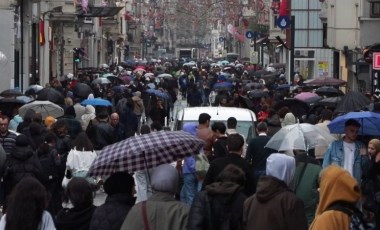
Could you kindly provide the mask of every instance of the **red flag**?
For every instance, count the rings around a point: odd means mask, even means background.
[[[287,16],[288,14],[287,10],[288,6],[288,1],[286,0],[282,0],[280,5],[279,16]]]
[[[44,21],[41,17],[40,19],[39,26],[39,43],[42,47],[45,43],[45,36],[44,25]]]
[[[248,20],[244,18],[242,21],[243,23],[244,28],[246,28],[246,30],[249,26],[249,21]]]

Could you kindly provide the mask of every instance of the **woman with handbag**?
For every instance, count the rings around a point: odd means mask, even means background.
[[[66,175],[62,183],[62,186],[65,187],[70,179],[70,177],[82,177],[86,179],[93,185],[95,184],[95,180],[91,177],[87,177],[87,173],[93,161],[95,160],[96,156],[93,146],[90,140],[85,132],[83,132],[78,135],[73,144],[73,148],[69,152],[66,163]]]

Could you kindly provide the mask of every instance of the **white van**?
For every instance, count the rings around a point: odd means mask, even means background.
[[[254,112],[248,109],[232,107],[189,107],[178,111],[173,124],[172,130],[181,130],[184,123],[191,122],[198,123],[198,118],[201,113],[208,113],[211,117],[211,123],[214,121],[223,121],[227,126],[227,119],[230,117],[235,117],[237,120],[237,131],[246,137],[246,143],[250,139],[255,136],[255,128],[256,116]]]

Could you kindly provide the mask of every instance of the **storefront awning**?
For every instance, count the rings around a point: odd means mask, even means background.
[[[87,12],[82,12],[84,11],[80,8],[78,12],[78,17],[112,17],[119,13],[119,11],[124,7],[102,7],[90,6]]]

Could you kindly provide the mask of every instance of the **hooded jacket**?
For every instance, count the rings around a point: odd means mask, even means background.
[[[295,162],[294,158],[283,154],[273,154],[267,158],[267,176],[262,176],[259,181],[257,187],[257,192],[246,200],[244,204],[243,223],[246,229],[275,230],[283,230],[287,229],[291,230],[295,229],[299,230],[303,230],[308,228],[306,217],[304,210],[303,203],[288,187],[293,178],[295,169]]]
[[[7,158],[6,163],[6,167],[4,175],[5,184],[6,188],[7,195],[17,183],[23,178],[27,176],[32,176],[39,180],[39,181],[43,183],[42,174],[42,168],[37,156],[33,151],[29,144],[26,146],[15,146],[11,153]]]
[[[350,217],[346,214],[340,211],[332,210],[327,210],[330,206],[337,202],[345,202],[354,204],[360,199],[361,195],[359,187],[357,182],[349,173],[349,172],[335,165],[331,165],[322,171],[321,175],[320,184],[320,201],[316,212],[316,216],[313,222],[310,227],[310,230],[320,230],[318,229],[328,230],[349,229]]]
[[[242,188],[238,184],[231,182],[215,182],[205,187],[205,191],[198,193],[194,200],[190,210],[187,229],[192,230],[209,230],[232,229],[236,230],[243,229],[242,225],[243,207],[244,202],[247,197],[241,190]]]

